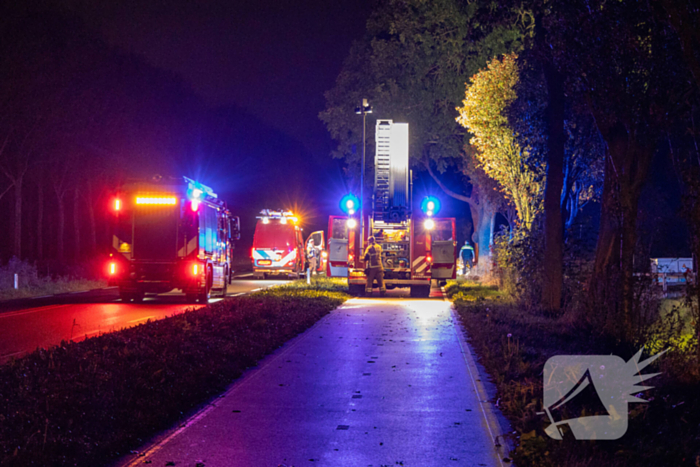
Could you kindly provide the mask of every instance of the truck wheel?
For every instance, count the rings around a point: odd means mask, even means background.
[[[208,304],[209,302],[211,291],[211,273],[208,269],[204,288],[199,292],[198,297],[198,301],[202,304]]]
[[[348,288],[349,290],[349,294],[355,296],[362,296],[364,292],[364,286],[359,284],[349,284]]]

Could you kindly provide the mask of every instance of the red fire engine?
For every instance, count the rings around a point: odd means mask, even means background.
[[[412,187],[408,159],[408,123],[395,123],[391,120],[378,120],[376,127],[375,173],[372,211],[366,210],[363,223],[356,211],[362,212],[357,199],[349,194],[341,202],[341,209],[346,212],[347,216],[331,216],[329,221],[328,276],[347,277],[350,293],[360,295],[364,291],[366,279],[363,255],[369,236],[373,236],[382,248],[382,261],[384,268],[384,280],[387,288],[410,287],[411,297],[429,297],[432,279],[440,282],[455,278],[457,250],[454,218],[434,218],[440,209],[439,200],[430,196],[423,200],[421,213],[412,212]]]
[[[117,285],[122,301],[142,301],[145,293],[162,293],[175,289],[182,289],[189,301],[208,302],[212,290],[216,290],[221,296],[226,296],[227,286],[232,278],[231,260],[234,241],[239,239],[240,231],[239,218],[231,215],[224,202],[219,199],[212,189],[187,177],[167,178],[156,176],[149,180],[129,181],[121,187],[112,201],[114,216],[113,237],[107,273],[110,285]]]

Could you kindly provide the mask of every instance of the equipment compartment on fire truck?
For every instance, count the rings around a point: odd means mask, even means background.
[[[226,296],[227,286],[232,278],[231,260],[234,241],[239,239],[240,226],[238,217],[233,217],[225,205],[210,188],[187,177],[164,177],[156,176],[149,180],[129,181],[121,187],[113,200],[114,224],[112,249],[108,266],[109,285],[118,285],[122,301],[142,301],[145,293],[164,293],[176,288],[182,290],[190,301],[208,302],[212,290],[216,290],[221,296]]]

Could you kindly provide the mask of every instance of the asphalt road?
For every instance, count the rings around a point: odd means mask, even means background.
[[[99,334],[137,325],[148,320],[155,320],[181,313],[188,309],[198,308],[203,305],[187,304],[183,293],[171,293],[147,296],[142,304],[129,303],[124,304],[119,301],[117,287],[81,293],[65,294],[43,298],[16,300],[0,303],[0,363],[40,347],[47,347],[58,344],[63,340],[79,341]],[[234,296],[252,291],[256,289],[285,283],[287,281],[257,281],[246,279],[236,279],[228,286],[228,296]],[[213,297],[212,303],[223,299]]]
[[[494,440],[508,430],[481,381],[487,378],[477,366],[449,302],[437,299],[411,299],[393,290],[397,298],[352,299],[320,320],[316,325],[288,343],[234,383],[226,393],[189,419],[117,463],[121,467],[134,467],[145,464],[219,467],[302,466],[436,466],[502,466],[503,451],[499,453]]]

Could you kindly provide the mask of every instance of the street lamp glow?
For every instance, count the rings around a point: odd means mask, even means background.
[[[431,219],[426,219],[424,223],[424,228],[427,230],[433,230],[435,227],[435,222]]]
[[[349,218],[346,224],[349,229],[354,229],[357,225],[357,221],[353,218]]]

